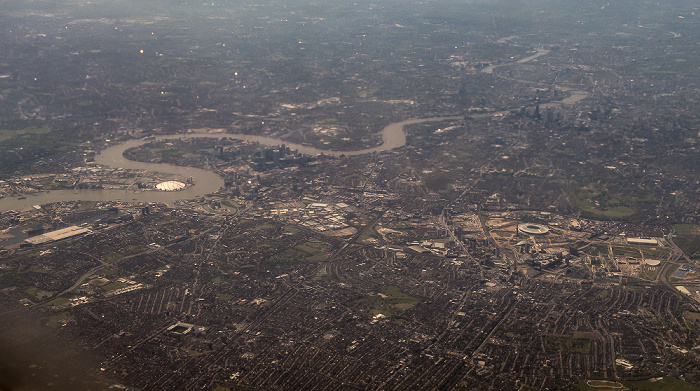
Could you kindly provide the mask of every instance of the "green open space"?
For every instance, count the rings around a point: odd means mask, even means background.
[[[128,245],[123,250],[111,252],[103,255],[102,258],[105,263],[110,263],[131,255],[137,254],[146,250],[147,248],[146,246],[134,245]]]
[[[618,391],[626,389],[623,384],[616,381],[602,380],[580,380],[574,384],[575,389],[581,391]]]
[[[398,286],[391,285],[382,288],[375,294],[371,294],[349,303],[348,307],[357,312],[371,316],[382,314],[389,317],[400,314],[414,307],[423,300],[422,298],[403,293]]]
[[[50,316],[47,321],[46,325],[51,328],[58,328],[68,316],[68,314],[64,312]]]
[[[127,286],[127,284],[120,282],[112,282],[102,286],[101,289],[102,289],[107,292],[123,288]]]
[[[356,172],[346,177],[352,181],[355,181],[361,183],[365,182],[367,179],[367,178],[364,174]]]
[[[500,237],[509,238],[513,236],[513,232],[507,231],[497,230],[493,230],[495,231],[491,231]]]
[[[687,255],[691,258],[696,259],[700,258],[700,235],[685,235],[681,236],[679,235],[673,239],[674,243]]]
[[[674,226],[676,234],[673,239],[673,242],[687,255],[691,258],[696,259],[700,258],[700,225],[688,224],[676,224]]]
[[[595,297],[601,300],[606,300],[608,297],[610,292],[607,290],[603,290]]]
[[[611,244],[613,256],[618,257],[627,257],[640,258],[641,256],[639,248],[641,246],[633,245]]]
[[[638,211],[632,203],[621,196],[612,194],[599,185],[591,184],[590,185],[577,187],[571,193],[571,199],[576,207],[585,215],[599,218],[622,219],[631,217]]]
[[[97,278],[93,279],[88,281],[88,282],[90,285],[97,286],[103,286],[107,284],[108,282],[108,280],[101,278]]]
[[[170,218],[166,218],[155,222],[155,227],[159,228],[165,226],[179,222],[176,220],[178,219]]]
[[[186,150],[179,148],[155,148],[150,151],[153,155],[160,157],[163,160],[168,160],[172,159],[179,158],[186,154],[187,152]]]
[[[687,325],[696,332],[700,331],[700,312],[684,311],[683,314],[683,318],[686,325]]]
[[[638,277],[641,280],[651,281],[656,280],[662,268],[655,267],[645,266],[642,270]],[[642,286],[634,287],[637,291],[642,292],[646,289]],[[627,285],[626,289],[630,290],[634,290],[633,286]],[[629,285],[629,279],[628,282]]]
[[[675,233],[679,235],[700,235],[700,225],[690,224],[674,224],[673,227],[675,229]]]
[[[257,231],[271,229],[276,228],[276,226],[270,223],[264,223],[259,225],[258,225],[251,229],[251,231]]]
[[[60,296],[52,300],[45,305],[50,306],[54,306],[56,307],[61,306],[68,302],[70,299],[70,297],[62,296]]]
[[[281,265],[286,264],[313,263],[322,261],[327,259],[328,255],[324,244],[315,242],[305,242],[284,250],[274,255],[267,260],[268,263]]]
[[[44,156],[48,156],[54,153],[63,153],[74,150],[84,142],[78,137],[69,137],[65,134],[50,131],[49,126],[30,126],[25,128],[17,130],[10,130],[6,129],[0,130],[0,142],[4,148],[20,148]]]
[[[430,190],[437,191],[442,191],[447,190],[450,184],[454,182],[454,178],[449,175],[445,173],[434,173],[430,174],[423,179],[423,183],[426,188]]]
[[[580,247],[581,250],[587,254],[592,256],[609,255],[609,246],[605,243],[592,243],[587,245]]]
[[[502,329],[501,331],[501,335],[508,338],[514,338],[520,335],[522,333],[518,330],[506,329]]]
[[[39,290],[35,287],[34,286],[30,286],[24,290],[24,292],[31,296],[35,296]]]
[[[639,71],[647,73],[656,73],[673,74],[693,72],[698,72],[700,67],[700,59],[696,58],[686,58],[675,56],[669,56],[665,57],[651,58],[639,61],[631,67],[636,71]]]
[[[113,268],[106,268],[101,270],[97,273],[97,274],[103,277],[108,277],[116,274],[117,273],[117,269]]]
[[[577,338],[562,336],[544,336],[543,338],[545,349],[549,351],[557,351],[579,353],[590,353],[591,341],[586,338]]]
[[[688,383],[682,380],[671,377],[665,377],[656,381],[654,378],[645,380],[635,381],[623,381],[624,384],[633,390],[656,391],[700,391],[700,386]]]
[[[323,254],[322,258],[325,259],[326,257],[324,249],[325,246],[323,244],[314,242],[305,242],[298,245],[293,248],[303,252],[315,257]]]
[[[226,302],[231,301],[234,297],[233,295],[220,293],[220,294],[217,295],[217,300],[224,302]]]
[[[204,350],[200,351],[191,349],[184,349],[190,357],[196,357],[204,355],[211,353],[212,353],[216,350]]]
[[[0,142],[20,136],[31,134],[41,135],[49,133],[50,131],[49,127],[46,125],[42,126],[30,126],[25,128],[19,129],[0,129]]]
[[[220,203],[224,206],[237,209],[242,207],[243,205],[231,200],[224,200]]]
[[[622,380],[618,381],[610,380],[581,380],[573,384],[575,389],[581,391],[617,391],[621,390],[642,391],[700,391],[700,387],[682,380],[671,377],[665,377],[663,378],[653,378],[642,380]]]
[[[301,230],[298,228],[291,225],[287,225],[283,227],[283,230],[286,232],[294,234],[299,233]]]
[[[372,238],[377,240],[381,239],[381,235],[374,230],[374,225],[372,225],[367,227],[362,231],[357,240],[358,242],[363,243]]]
[[[638,249],[644,256],[645,259],[653,259],[664,260],[668,258],[671,253],[670,249],[662,247],[639,246]]]

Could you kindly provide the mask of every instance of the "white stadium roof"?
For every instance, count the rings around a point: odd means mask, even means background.
[[[546,226],[538,224],[527,223],[518,225],[518,230],[523,233],[533,235],[544,235],[549,232],[549,228]]]
[[[181,190],[187,186],[183,183],[178,181],[165,181],[167,182],[162,182],[156,185],[156,189],[164,191],[176,191]]]

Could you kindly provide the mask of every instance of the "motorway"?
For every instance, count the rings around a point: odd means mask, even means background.
[[[673,236],[675,233],[675,228],[672,227],[670,233],[664,237],[671,246],[672,250],[672,254],[669,260],[663,264],[656,279],[658,279],[673,292],[684,297],[688,297],[689,296],[682,293],[668,280],[668,276],[677,268],[682,265],[681,259],[690,264],[694,264],[688,257],[673,241]],[[695,281],[690,283],[684,283],[684,285],[700,286],[700,282]],[[690,296],[690,298],[695,300],[696,302],[700,302],[697,297]]]

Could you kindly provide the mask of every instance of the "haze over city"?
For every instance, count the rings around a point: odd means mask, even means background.
[[[298,1],[220,2],[8,0],[0,6],[0,390],[594,390],[700,390],[700,33],[697,1],[551,1],[547,0],[302,2]]]

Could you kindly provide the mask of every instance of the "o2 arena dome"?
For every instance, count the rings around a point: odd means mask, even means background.
[[[186,187],[185,183],[184,183],[177,181],[165,181],[167,182],[162,182],[156,185],[156,189],[163,191],[176,191],[184,189]]]

